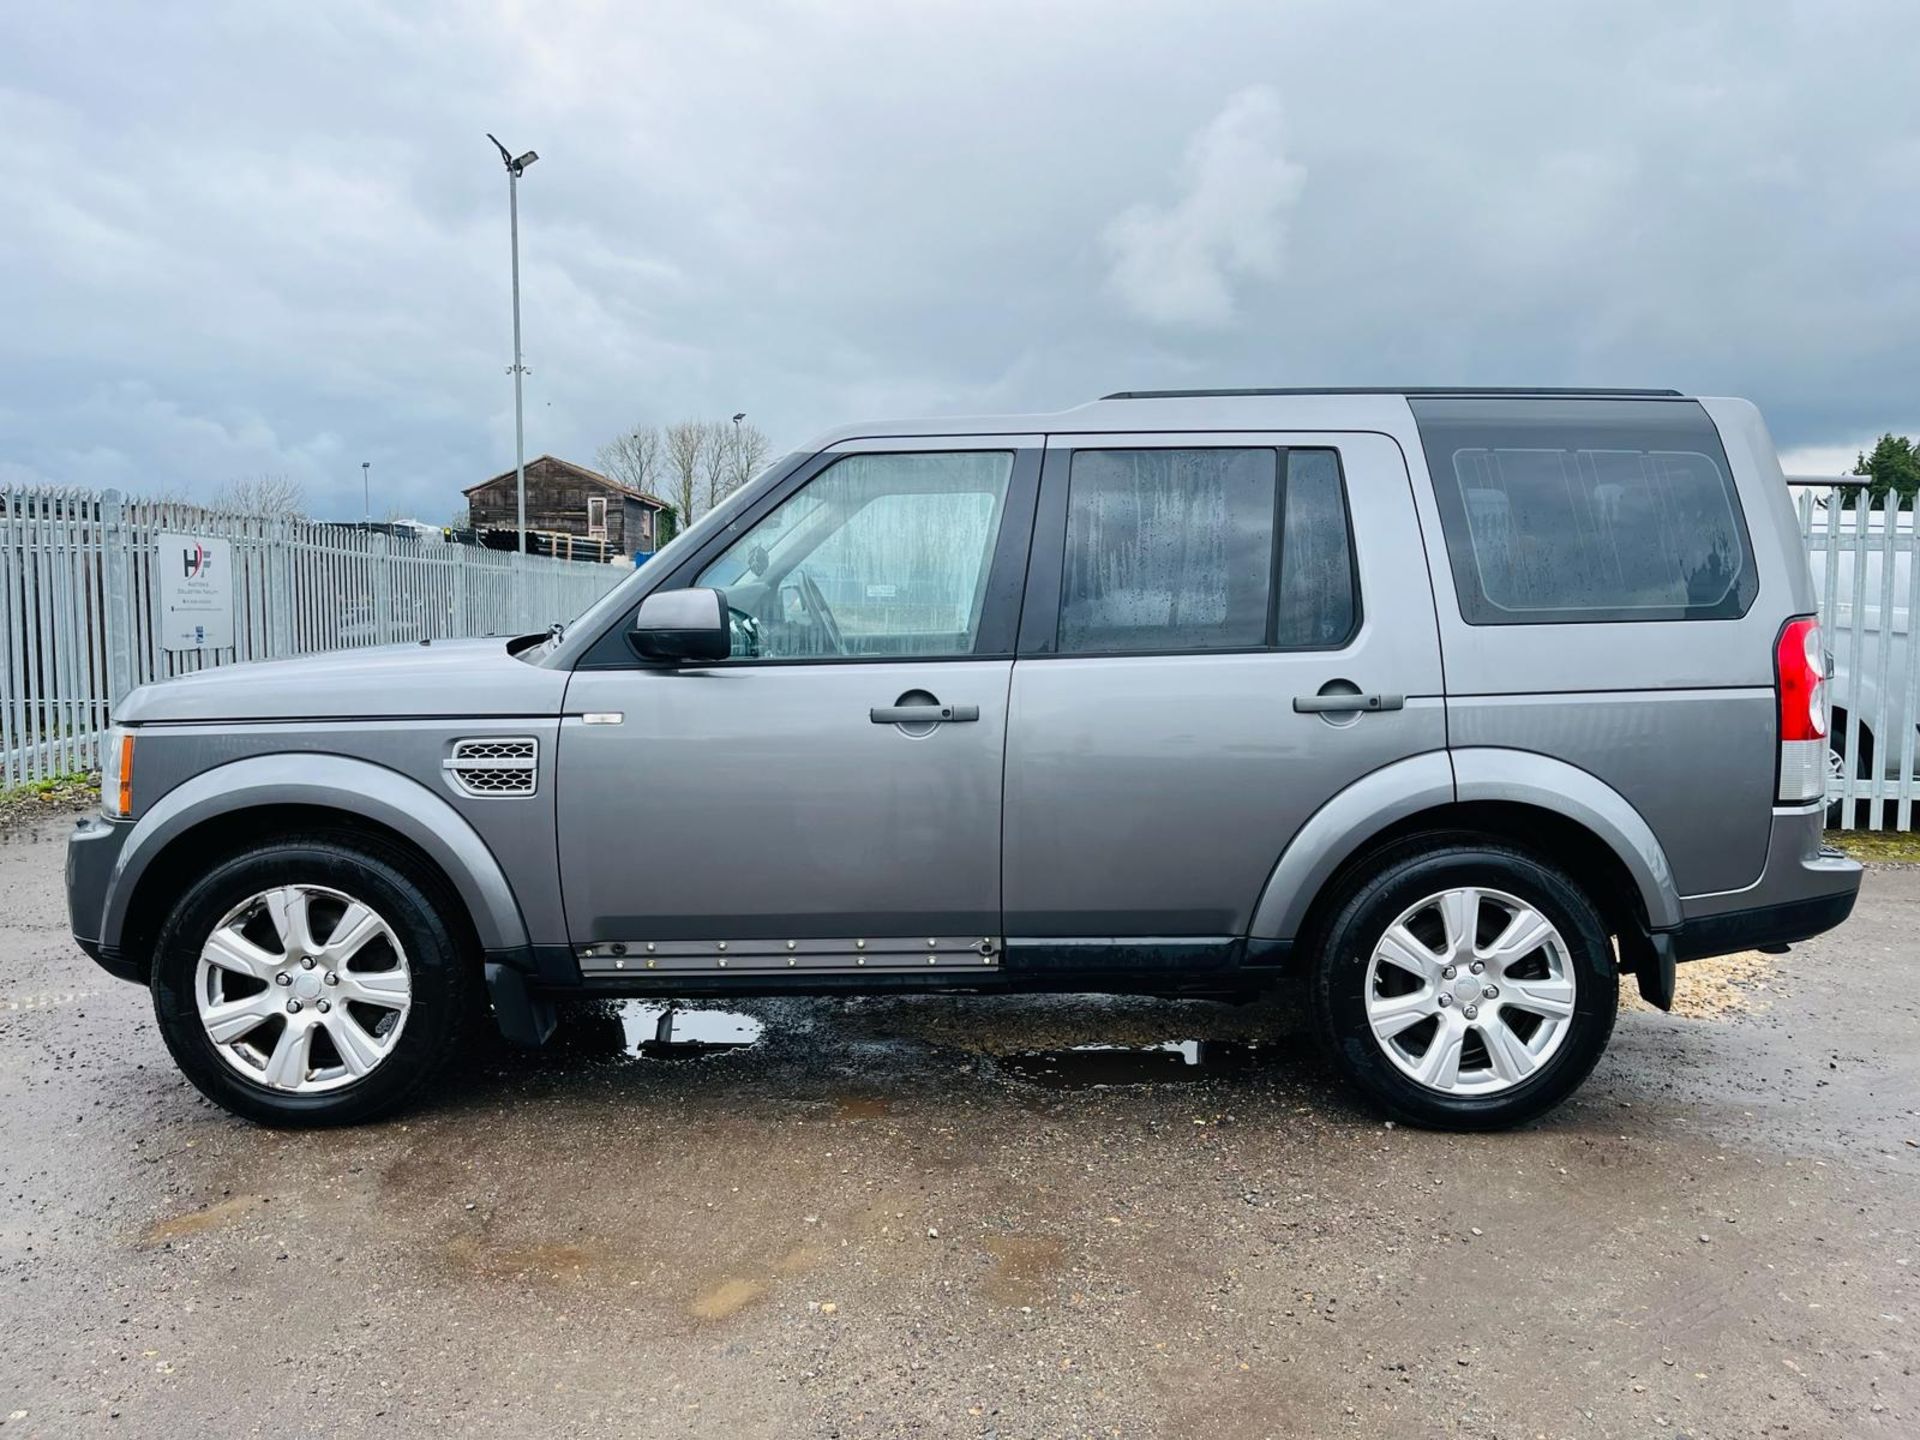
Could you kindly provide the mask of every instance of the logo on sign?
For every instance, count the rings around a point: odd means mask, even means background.
[[[205,547],[196,541],[189,547],[182,548],[183,571],[184,579],[200,579],[210,568],[211,556]]]

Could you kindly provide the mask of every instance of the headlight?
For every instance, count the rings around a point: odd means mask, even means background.
[[[109,732],[103,766],[101,789],[101,810],[110,817],[123,818],[130,816],[132,809],[132,787],[135,738],[133,731],[116,726]]]

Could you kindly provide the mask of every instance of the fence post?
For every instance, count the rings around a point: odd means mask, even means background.
[[[464,638],[470,635],[468,615],[467,586],[468,579],[467,546],[454,546],[456,553],[453,577],[453,612],[451,630],[453,636]]]
[[[107,669],[109,717],[117,713],[121,702],[133,686],[133,637],[134,615],[131,584],[132,548],[130,529],[125,522],[125,506],[119,491],[107,490],[100,498],[101,557],[104,580],[103,612]]]
[[[290,520],[282,515],[271,522],[268,543],[269,563],[267,573],[269,616],[268,643],[269,655],[277,659],[293,654],[293,636],[292,529]]]
[[[393,600],[392,567],[390,557],[390,539],[384,532],[374,532],[370,538],[373,542],[374,642],[378,646],[392,643],[392,620]]]

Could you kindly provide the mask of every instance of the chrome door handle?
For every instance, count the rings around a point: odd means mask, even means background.
[[[1291,707],[1297,713],[1312,714],[1395,711],[1405,708],[1405,696],[1399,694],[1374,693],[1370,694],[1319,694],[1308,696],[1295,696]]]
[[[870,721],[875,724],[905,725],[974,722],[979,720],[980,713],[978,705],[959,705],[928,704],[876,707],[870,708]]]

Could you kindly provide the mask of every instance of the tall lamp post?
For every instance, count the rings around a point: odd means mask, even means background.
[[[363,524],[370,524],[370,462],[362,461],[363,475]]]
[[[487,138],[494,143],[506,168],[509,179],[513,326],[513,363],[511,370],[514,380],[516,441],[517,517],[518,550],[523,556],[526,551],[526,503],[524,457],[523,380],[525,369],[522,361],[517,229],[517,182],[527,167],[538,159],[537,153],[530,150],[516,157],[489,132]]]

